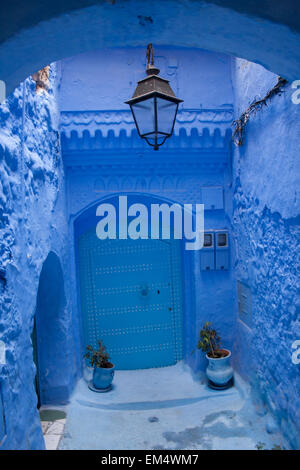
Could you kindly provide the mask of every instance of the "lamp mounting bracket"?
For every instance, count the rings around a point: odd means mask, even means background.
[[[148,44],[146,52],[147,63],[146,70],[147,75],[157,75],[161,72],[160,71],[157,67],[154,66],[154,49],[152,43],[151,43],[149,44]]]

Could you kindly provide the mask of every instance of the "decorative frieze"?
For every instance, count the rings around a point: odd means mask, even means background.
[[[130,110],[114,110],[112,111],[65,111],[61,113],[61,122],[60,127],[61,131],[67,138],[71,138],[71,132],[75,130],[79,138],[82,138],[84,131],[88,129],[90,136],[94,137],[97,131],[101,131],[102,136],[106,139],[109,135],[110,130],[115,137],[119,137],[122,132],[129,138],[135,129],[134,121]],[[201,134],[204,127],[208,128],[210,135],[218,127],[222,136],[233,120],[233,111],[232,107],[225,107],[216,109],[200,109],[196,110],[190,109],[182,110],[178,112],[174,130],[174,135],[179,135],[181,128],[185,130],[187,136],[191,136],[193,128]]]
[[[122,192],[131,193],[140,193],[164,197],[178,202],[191,203],[201,201],[201,186],[200,181],[204,181],[204,175],[208,175],[205,180],[206,184],[213,184],[226,169],[230,158],[232,109],[228,107],[223,109],[206,110],[186,110],[179,112],[175,132],[159,151],[155,152],[138,136],[130,111],[68,112],[63,112],[61,116],[61,141],[64,163],[67,173],[69,210],[73,215],[106,195]]]

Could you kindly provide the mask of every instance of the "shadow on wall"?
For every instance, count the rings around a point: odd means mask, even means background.
[[[37,298],[36,309],[36,343],[37,375],[37,391],[40,395],[40,404],[61,403],[66,403],[69,393],[69,387],[66,381],[68,366],[68,362],[66,330],[64,323],[66,303],[63,274],[61,264],[58,257],[54,252],[50,252],[44,262],[40,276]]]

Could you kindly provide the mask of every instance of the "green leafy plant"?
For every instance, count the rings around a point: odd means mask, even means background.
[[[266,446],[267,445],[263,442],[259,441],[255,446],[257,450],[269,450],[265,448]],[[276,450],[284,450],[280,445],[276,444],[274,444],[271,450],[273,451]]]
[[[255,446],[257,450],[264,450],[266,445],[266,444],[260,441],[255,445],[257,446]]]
[[[200,338],[196,347],[206,353],[209,357],[216,358],[226,357],[229,353],[221,348],[220,337],[215,329],[212,328],[212,323],[207,321],[204,325],[200,332]]]
[[[275,443],[271,450],[284,450],[280,445],[276,444]]]
[[[90,344],[86,348],[86,352],[84,356],[89,362],[92,367],[107,368],[111,368],[113,364],[109,361],[110,357],[106,351],[106,347],[103,344],[101,340],[98,340],[98,349],[94,349]]]

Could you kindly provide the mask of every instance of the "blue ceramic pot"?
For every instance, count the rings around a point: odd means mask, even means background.
[[[106,389],[110,388],[113,380],[115,367],[112,364],[112,367],[108,368],[95,367],[93,371],[93,386],[97,389]]]
[[[209,363],[206,372],[207,376],[209,380],[209,385],[213,388],[223,388],[221,389],[227,388],[232,385],[233,375],[233,370],[231,366],[230,367],[230,362],[231,352],[225,349],[223,350],[228,352],[228,354],[226,357],[218,358],[213,358],[206,355]]]

